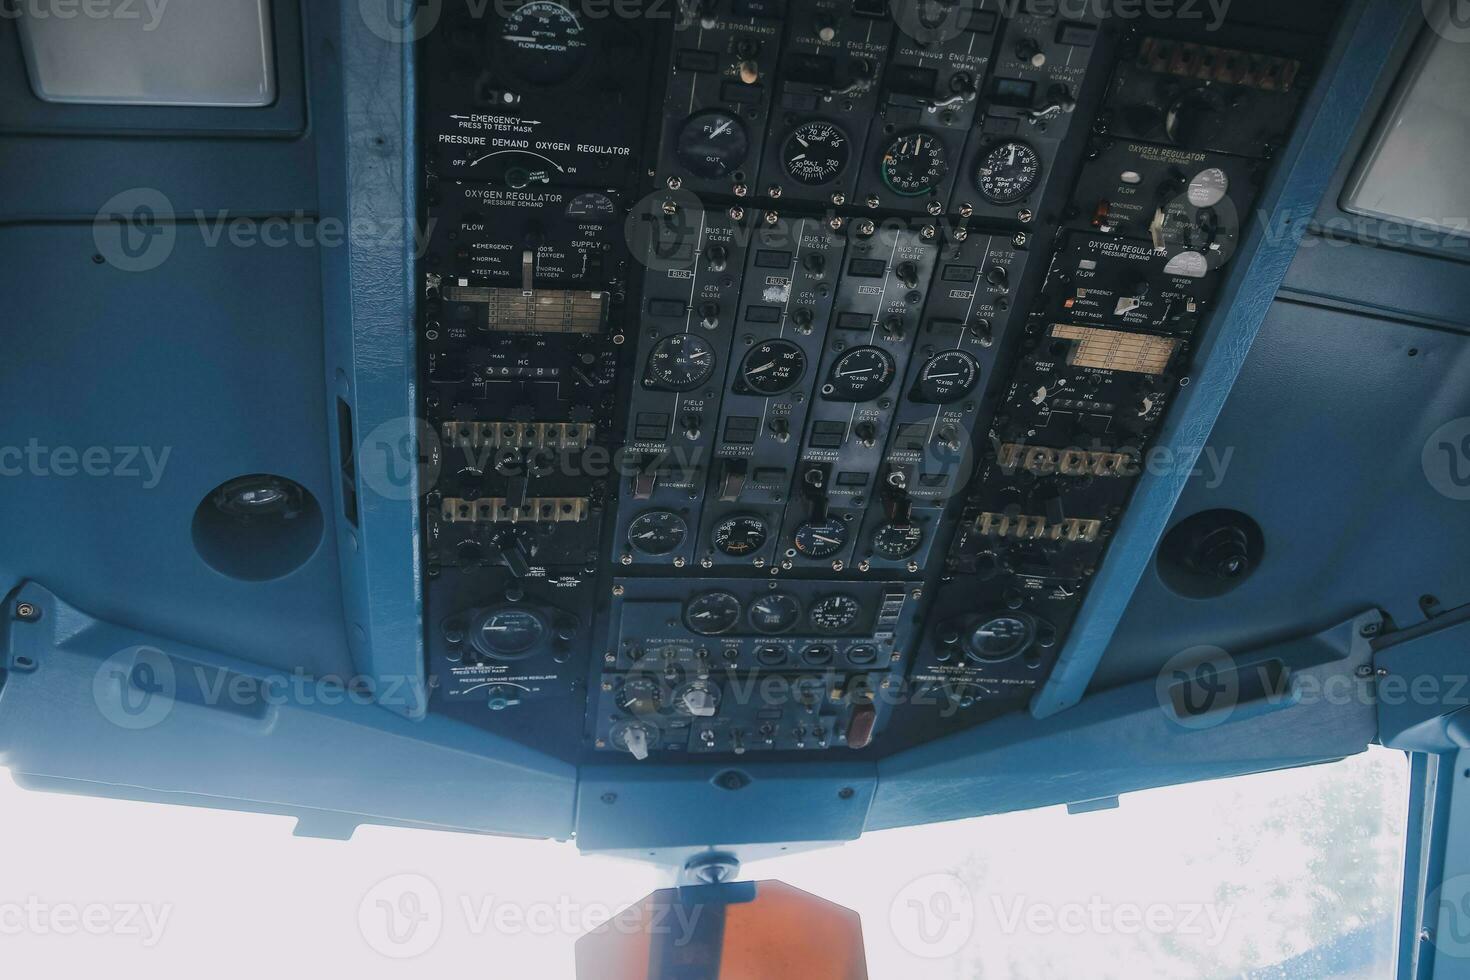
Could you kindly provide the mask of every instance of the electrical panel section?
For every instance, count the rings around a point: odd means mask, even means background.
[[[486,5],[458,0],[419,43],[418,423],[411,434],[426,469],[421,507],[430,709],[568,758],[651,766],[674,759],[884,754],[1022,707],[1050,674],[1180,390],[1279,149],[1290,136],[1322,38],[1276,28],[1109,16],[1092,6],[991,0],[648,0],[600,17],[576,4],[535,0]]]

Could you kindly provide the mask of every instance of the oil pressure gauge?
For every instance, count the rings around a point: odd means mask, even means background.
[[[712,374],[714,367],[714,354],[712,346],[702,337],[688,332],[669,336],[658,342],[650,353],[645,372],[645,385],[671,391],[688,391],[704,383]]]

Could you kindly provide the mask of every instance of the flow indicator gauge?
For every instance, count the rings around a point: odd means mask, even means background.
[[[696,176],[709,179],[717,179],[730,174],[744,162],[750,147],[747,130],[739,118],[724,110],[714,109],[692,114],[682,125],[676,139],[675,154],[686,169]]]
[[[533,0],[519,7],[505,17],[497,40],[506,66],[513,78],[539,86],[550,86],[565,82],[578,72],[588,59],[590,48],[583,24],[567,6],[550,0]]]

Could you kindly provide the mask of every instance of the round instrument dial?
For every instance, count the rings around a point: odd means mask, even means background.
[[[689,333],[673,334],[659,341],[650,353],[645,372],[645,385],[672,391],[687,391],[699,386],[709,379],[714,369],[715,359],[712,346],[701,336]]]
[[[617,217],[617,205],[609,195],[598,192],[587,192],[574,196],[565,209],[565,216],[591,224],[604,225],[610,223]]]
[[[806,356],[803,350],[793,342],[782,339],[771,339],[755,345],[747,354],[740,368],[740,380],[746,388],[760,395],[771,396],[787,391],[798,383],[805,372]]]
[[[850,157],[850,142],[845,132],[834,124],[823,120],[813,120],[801,124],[794,129],[783,144],[782,159],[787,173],[798,183],[809,186],[825,184],[837,178],[847,167]]]
[[[978,361],[968,353],[957,349],[938,354],[926,363],[921,370],[918,382],[918,392],[923,400],[930,403],[945,404],[955,401],[969,394],[976,387],[981,371]]]
[[[767,523],[756,515],[733,515],[722,520],[715,525],[713,532],[713,542],[720,551],[732,557],[743,557],[760,549],[764,544],[768,535]]]
[[[684,518],[674,512],[666,510],[649,510],[635,517],[629,525],[627,534],[629,545],[645,554],[655,556],[667,554],[680,547],[688,533],[688,525]]]
[[[628,713],[638,715],[647,715],[656,713],[661,709],[663,701],[663,692],[660,684],[654,677],[635,674],[626,677],[619,689],[615,699],[619,708]]]
[[[823,391],[830,399],[846,401],[867,401],[877,397],[889,388],[896,373],[895,359],[886,351],[876,346],[860,346],[848,350],[833,365],[829,379]]]
[[[885,559],[896,561],[908,558],[918,551],[923,539],[923,529],[917,525],[901,526],[889,523],[881,526],[875,533],[873,539],[873,548],[876,554]]]
[[[912,132],[897,136],[884,148],[880,163],[881,177],[889,189],[902,196],[917,196],[935,192],[948,173],[949,168],[945,146],[934,135],[923,132]]]
[[[981,157],[976,170],[976,184],[983,197],[992,204],[1007,205],[1023,200],[1036,188],[1041,175],[1041,162],[1037,151],[1027,144],[1017,141],[1007,141],[994,146]]]
[[[1033,635],[1033,628],[1026,621],[1016,616],[1001,615],[983,621],[975,626],[966,638],[965,647],[971,658],[983,662],[999,662],[1010,658],[1020,653],[1030,645]]]
[[[1199,172],[1190,180],[1187,190],[1187,199],[1194,208],[1213,207],[1226,197],[1229,189],[1229,178],[1221,168],[1208,168]]]
[[[709,179],[718,179],[735,171],[745,160],[749,150],[749,137],[745,126],[738,117],[724,110],[715,109],[698,112],[687,118],[681,127],[676,140],[675,152],[678,159],[692,175]]]
[[[565,82],[579,71],[589,58],[590,46],[581,21],[567,6],[550,0],[531,0],[504,17],[498,39],[504,65],[515,78],[534,85],[549,86]]]
[[[751,626],[758,632],[765,634],[775,634],[787,632],[800,620],[802,611],[799,602],[793,597],[784,593],[776,592],[756,598],[750,605],[748,615]]]
[[[735,596],[723,591],[709,591],[693,597],[685,604],[683,615],[685,625],[693,632],[703,635],[717,635],[728,631],[738,623],[741,615],[741,603]]]
[[[539,614],[529,609],[503,607],[489,610],[481,616],[473,631],[472,642],[484,655],[497,660],[514,660],[529,656],[541,643],[549,631],[546,622]]]
[[[838,633],[847,631],[856,623],[860,615],[861,608],[857,599],[847,594],[834,594],[823,597],[813,604],[809,611],[809,617],[813,626],[820,631],[828,633]]]
[[[801,524],[794,536],[794,546],[799,553],[807,558],[818,559],[828,558],[842,550],[846,542],[848,531],[846,522],[835,518],[829,518],[822,521],[811,521]]]

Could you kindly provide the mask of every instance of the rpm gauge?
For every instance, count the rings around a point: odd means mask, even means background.
[[[783,143],[782,160],[787,173],[798,183],[809,186],[817,186],[834,180],[846,169],[850,156],[850,143],[845,132],[832,123],[821,120],[813,120],[797,126]]]
[[[649,510],[635,517],[628,527],[627,535],[630,546],[645,554],[655,556],[667,554],[679,548],[687,534],[688,526],[683,517],[669,510]]]
[[[896,372],[895,360],[887,351],[875,346],[859,346],[846,351],[834,364],[828,381],[822,392],[830,399],[844,401],[867,401],[877,397],[889,388]]]
[[[683,615],[685,624],[691,631],[703,635],[715,635],[727,632],[738,623],[742,612],[740,600],[726,591],[710,591],[690,598],[685,605]]]
[[[669,336],[658,342],[650,353],[645,372],[645,385],[672,391],[688,391],[704,383],[712,374],[714,367],[713,347],[703,338],[695,334],[682,333]]]
[[[861,607],[857,599],[847,594],[833,594],[821,598],[814,603],[809,611],[809,619],[815,628],[825,633],[840,633],[850,630],[860,616]]]
[[[1029,196],[1040,180],[1041,164],[1037,151],[1027,144],[1017,141],[1008,141],[994,146],[980,158],[976,173],[977,187],[986,200],[995,205],[1013,204]]]
[[[785,593],[777,592],[762,596],[752,601],[748,614],[751,625],[758,632],[769,635],[783,633],[789,630],[801,619],[801,606],[795,598]]]
[[[498,40],[504,64],[513,77],[540,86],[556,85],[568,80],[584,66],[590,53],[590,46],[582,24],[576,15],[564,5],[548,0],[531,0],[504,17]]]
[[[761,395],[769,396],[785,392],[797,384],[805,372],[806,356],[803,350],[793,342],[781,339],[772,339],[755,345],[745,357],[740,370],[740,380],[746,389]]]
[[[732,173],[744,162],[749,150],[749,138],[746,128],[739,118],[724,110],[705,110],[690,116],[682,125],[676,138],[675,153],[679,160],[690,173],[702,178],[717,179]]]
[[[934,135],[924,132],[912,132],[897,136],[885,147],[880,162],[881,177],[889,189],[902,196],[918,196],[936,191],[948,173],[949,168],[945,146]]]
[[[725,554],[734,557],[743,557],[759,550],[764,544],[768,535],[766,522],[755,515],[744,514],[730,516],[717,523],[713,530],[712,539],[715,547]]]
[[[940,404],[950,403],[964,397],[974,389],[980,377],[980,365],[972,355],[959,349],[937,354],[922,367],[918,381],[918,394],[926,402]]]

